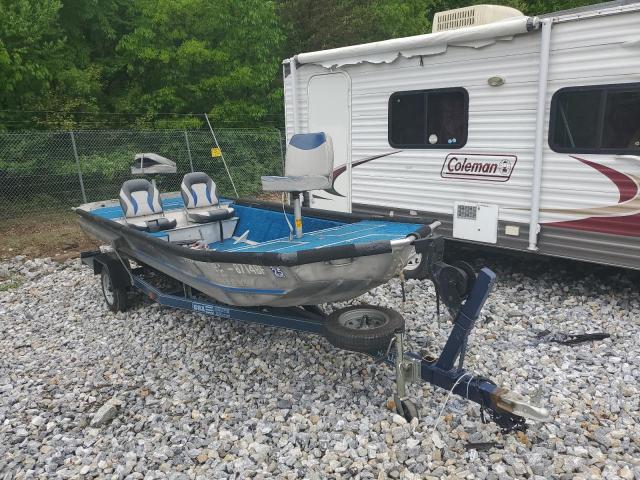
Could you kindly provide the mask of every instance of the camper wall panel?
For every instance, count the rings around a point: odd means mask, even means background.
[[[548,143],[551,100],[557,91],[566,87],[630,83],[640,81],[640,33],[640,12],[635,12],[557,24],[552,31],[552,50],[549,73],[550,77],[545,124],[545,141],[541,212],[541,222],[545,224],[587,219],[596,216],[610,216],[629,214],[620,203],[620,182],[630,175],[640,178],[640,163],[617,158],[615,154],[586,154],[553,152]],[[551,243],[547,243],[543,248],[550,248]]]
[[[626,47],[619,44],[575,48],[553,52],[550,60],[549,75],[549,82],[572,80],[583,80],[590,77],[616,76],[615,77],[629,76],[629,82],[636,81],[640,78],[640,73],[637,69],[637,65],[632,59],[635,55],[636,59],[640,58],[640,45],[635,47]],[[563,27],[562,23],[558,28]]]
[[[473,99],[470,109],[483,112],[494,111],[522,111],[528,109],[535,115],[535,105],[530,105],[526,99],[536,98],[537,90],[537,85],[533,80],[523,83],[516,84],[509,82],[502,87],[494,88],[488,87],[486,79],[482,83],[476,86],[467,86],[467,90]],[[364,122],[369,116],[372,121],[378,121],[387,114],[387,105],[385,101],[389,98],[390,92],[375,92],[377,93],[353,95],[352,100],[353,116],[355,120],[360,118]],[[496,90],[508,91],[508,95],[504,95],[500,102],[496,102]],[[441,80],[432,82],[441,86]]]
[[[551,49],[552,51],[582,47],[605,45],[620,43],[631,42],[639,39],[638,25],[640,25],[640,11],[622,14],[596,17],[582,20],[556,24],[553,29],[553,33]]]
[[[437,62],[441,57],[424,57],[422,66],[418,65],[401,68],[391,65],[379,65],[379,71],[373,74],[367,72],[359,73],[357,66],[348,69],[352,79],[353,91],[353,96],[368,95],[375,93],[390,94],[394,92],[402,91],[456,87],[486,86],[489,78],[498,75],[503,76],[509,86],[536,81],[537,73],[537,53],[506,56],[497,58],[479,58],[471,54],[479,51],[464,48],[469,57],[456,62]]]
[[[303,65],[298,67],[297,72],[297,79],[298,121],[299,133],[308,133],[308,88],[309,80],[315,75],[326,73],[329,72],[321,66],[311,65]]]
[[[540,251],[550,255],[588,261],[640,270],[640,243],[636,237],[611,235],[597,232],[590,232],[545,226],[544,225],[539,243]]]
[[[292,76],[290,73],[288,76],[284,77],[283,81],[284,95],[284,104],[285,126],[285,131],[287,142],[287,144],[291,137],[294,133],[293,118],[293,106],[292,99],[293,101],[292,88]]]
[[[530,37],[519,37],[512,42],[504,42],[481,49],[451,48],[444,55],[424,57],[422,66],[413,59],[401,59],[392,65],[359,65],[347,68],[353,81],[352,160],[355,166],[352,177],[352,196],[354,204],[389,205],[399,208],[415,208],[440,214],[452,214],[454,201],[490,202],[500,205],[500,218],[519,223],[527,223],[529,212],[535,121],[535,105],[537,90],[537,33]],[[464,87],[469,93],[469,130],[467,143],[458,153],[505,154],[517,156],[517,164],[508,182],[500,183],[442,177],[441,172],[449,151],[406,150],[390,147],[387,136],[388,124],[387,101],[394,91],[447,87]],[[488,77],[500,75],[506,79],[506,84],[497,88],[488,86]],[[509,55],[500,55],[500,49],[521,41],[524,47],[511,49]],[[366,159],[386,153],[393,154],[371,161]]]
[[[557,24],[553,28],[549,86],[545,124],[545,145],[540,220],[542,225],[539,246],[542,253],[630,267],[639,268],[640,246],[638,235],[638,217],[630,216],[640,212],[636,183],[640,183],[640,163],[631,159],[619,158],[614,153],[601,154],[558,153],[551,149],[548,142],[551,101],[556,92],[565,87],[632,83],[640,81],[640,12],[635,12]]]

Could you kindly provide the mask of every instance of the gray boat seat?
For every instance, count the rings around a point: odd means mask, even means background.
[[[174,228],[177,224],[176,220],[165,219],[159,191],[152,183],[145,179],[132,179],[124,182],[121,188],[119,196],[119,201],[125,217],[126,225],[140,230],[154,232]]]
[[[216,186],[210,177],[204,172],[193,172],[185,175],[181,187],[181,193],[187,216],[189,220],[195,223],[205,223],[225,220],[234,216],[234,209],[230,207],[220,205],[217,195]]]
[[[262,176],[262,188],[266,191],[301,192],[331,188],[333,180],[333,149],[331,137],[323,132],[293,135],[287,147],[285,163],[285,176]]]

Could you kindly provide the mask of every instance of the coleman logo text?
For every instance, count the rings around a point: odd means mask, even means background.
[[[505,182],[509,180],[517,162],[517,157],[512,155],[465,154],[454,153],[446,156],[441,172],[441,177],[446,178],[455,178],[465,180],[475,180],[484,181]]]

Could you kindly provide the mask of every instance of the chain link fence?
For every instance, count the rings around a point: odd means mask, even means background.
[[[177,162],[177,173],[154,176],[161,192],[178,191],[184,174],[193,171],[204,171],[216,181],[219,195],[234,197],[235,193],[221,157],[212,157],[212,148],[217,146],[209,130],[85,130],[59,132],[24,132],[0,134],[0,220],[15,219],[38,215],[67,214],[72,221],[71,208],[87,202],[116,198],[123,182],[131,177],[131,166],[137,153],[156,153]],[[217,139],[240,197],[248,198],[261,196],[261,175],[280,175],[283,169],[283,134],[277,129],[216,129]]]

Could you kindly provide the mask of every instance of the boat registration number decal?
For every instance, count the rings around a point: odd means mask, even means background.
[[[194,311],[206,314],[206,315],[215,316],[223,318],[230,318],[230,312],[228,308],[223,307],[215,305],[197,303],[192,301],[192,307]]]
[[[270,267],[271,270],[276,278],[285,278],[285,274],[280,267]]]
[[[233,269],[234,267],[235,272],[241,275],[264,275],[265,271],[263,267],[258,265],[242,264],[233,264]]]

